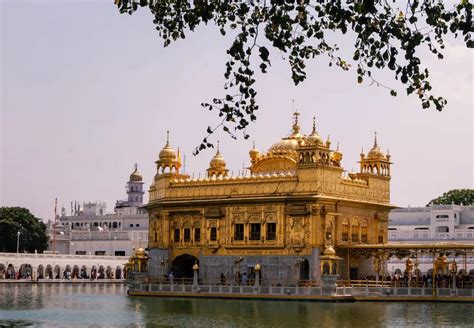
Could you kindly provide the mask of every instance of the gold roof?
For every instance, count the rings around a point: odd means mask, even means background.
[[[137,164],[135,164],[135,169],[130,176],[130,181],[135,182],[140,182],[144,179],[143,178],[141,174],[138,170],[137,168]]]

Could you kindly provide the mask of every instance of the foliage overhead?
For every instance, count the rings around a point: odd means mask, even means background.
[[[39,219],[30,213],[28,209],[17,207],[0,207],[0,251],[5,252],[16,252],[17,242],[17,232],[20,231],[19,244],[19,251],[35,252],[35,250],[41,254],[48,246],[48,240],[49,238],[46,232],[46,225]]]
[[[321,55],[329,56],[329,66],[336,66],[345,71],[351,70],[350,59],[356,66],[357,83],[363,83],[364,79],[372,84],[386,88],[392,97],[397,95],[396,90],[377,81],[374,72],[378,70],[391,70],[396,81],[400,81],[408,95],[417,94],[423,108],[435,107],[440,112],[447,103],[444,98],[432,94],[429,73],[418,54],[421,49],[425,48],[442,60],[446,34],[462,37],[467,47],[473,48],[472,33],[472,3],[467,0],[460,0],[449,8],[440,0],[409,0],[402,2],[394,0],[258,0],[248,1],[196,0],[192,1],[178,0],[114,0],[120,12],[132,14],[140,7],[148,7],[154,17],[154,24],[166,47],[173,41],[186,38],[186,34],[202,24],[214,23],[224,37],[230,31],[234,40],[227,52],[229,58],[225,64],[226,95],[201,104],[205,108],[218,111],[222,121],[217,127],[207,129],[208,135],[194,153],[213,146],[207,138],[219,127],[236,139],[235,133],[240,131],[247,140],[246,128],[250,121],[255,121],[258,105],[256,101],[255,70],[267,73],[271,65],[270,52],[275,51],[290,64],[293,82],[297,85],[306,79],[306,61]],[[330,37],[340,33],[348,35],[355,40],[351,59],[341,58],[337,44],[331,44]]]
[[[454,189],[444,193],[442,196],[437,198],[430,201],[426,206],[435,205],[448,205],[452,204],[461,205],[461,204],[466,205],[474,205],[474,189]]]

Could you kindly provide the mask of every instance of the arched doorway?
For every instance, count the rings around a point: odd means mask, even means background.
[[[193,271],[192,267],[195,263],[199,264],[199,260],[194,256],[188,254],[184,254],[175,258],[172,263],[171,270],[169,271],[173,272],[174,277],[179,278],[193,278]]]
[[[122,270],[120,266],[117,266],[115,270],[115,279],[122,279]]]
[[[300,269],[300,280],[309,280],[309,262],[306,258],[305,260],[301,262]]]
[[[44,267],[43,265],[39,265],[37,271],[37,279],[44,279]]]
[[[32,275],[32,268],[30,264],[23,264],[20,266],[19,273],[19,277],[23,279],[30,279]]]

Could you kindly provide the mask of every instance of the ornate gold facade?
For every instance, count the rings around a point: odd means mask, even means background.
[[[201,275],[214,278],[222,269],[227,274],[235,274],[247,268],[240,265],[237,259],[248,258],[248,268],[252,262],[263,262],[263,271],[268,279],[289,279],[298,278],[300,270],[292,265],[307,260],[309,265],[309,278],[317,278],[320,273],[319,257],[326,245],[333,245],[340,257],[340,248],[355,244],[376,244],[385,242],[390,204],[390,155],[382,153],[375,137],[373,146],[367,155],[361,153],[360,172],[345,174],[342,164],[343,155],[338,146],[334,151],[329,140],[324,141],[319,135],[314,121],[312,132],[308,135],[302,135],[298,119],[299,114],[295,113],[290,135],[273,144],[267,152],[260,152],[254,147],[250,151],[250,175],[229,176],[225,161],[219,148],[211,161],[206,177],[196,179],[180,173],[181,161],[178,154],[172,149],[168,139],[157,163],[157,173],[149,190],[150,199],[147,207],[150,217],[149,234],[150,268],[155,264],[155,273],[172,270],[176,259],[184,253],[200,261]]]

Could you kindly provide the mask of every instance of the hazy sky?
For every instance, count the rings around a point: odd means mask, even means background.
[[[69,210],[70,201],[106,201],[111,212],[115,201],[126,197],[124,186],[136,161],[148,187],[156,171],[155,162],[166,138],[166,130],[170,130],[171,145],[185,153],[187,173],[203,174],[215,150],[209,150],[195,157],[190,153],[200,142],[208,125],[218,124],[217,113],[201,109],[200,103],[225,94],[223,88],[226,50],[233,39],[221,37],[215,27],[202,28],[165,49],[153,26],[151,13],[143,10],[131,16],[118,14],[112,0],[82,1],[1,0],[1,185],[0,206],[27,206],[37,217],[52,219],[55,198]],[[380,80],[396,88],[401,96],[391,98],[385,89],[357,83],[355,73],[328,67],[326,58],[321,57],[307,65],[308,79],[297,88],[293,85],[288,64],[275,52],[271,53],[272,67],[267,75],[258,75],[258,99],[260,106],[257,122],[248,129],[252,139],[235,141],[220,131],[214,138],[221,140],[221,149],[229,169],[236,172],[249,163],[248,153],[254,139],[259,150],[265,150],[290,131],[293,98],[300,113],[303,132],[310,133],[313,114],[317,119],[318,131],[325,138],[329,134],[335,146],[338,140],[344,154],[343,165],[346,170],[357,169],[360,150],[372,147],[374,130],[378,132],[379,144],[392,154],[391,202],[399,206],[421,206],[451,188],[473,188],[473,56],[461,41],[450,39],[442,62],[429,54],[424,56],[432,74],[432,84],[438,93],[449,100],[445,111],[422,110],[416,97],[406,97],[402,87],[387,74],[377,74]],[[346,37],[336,40],[343,46],[351,46],[352,40]]]

